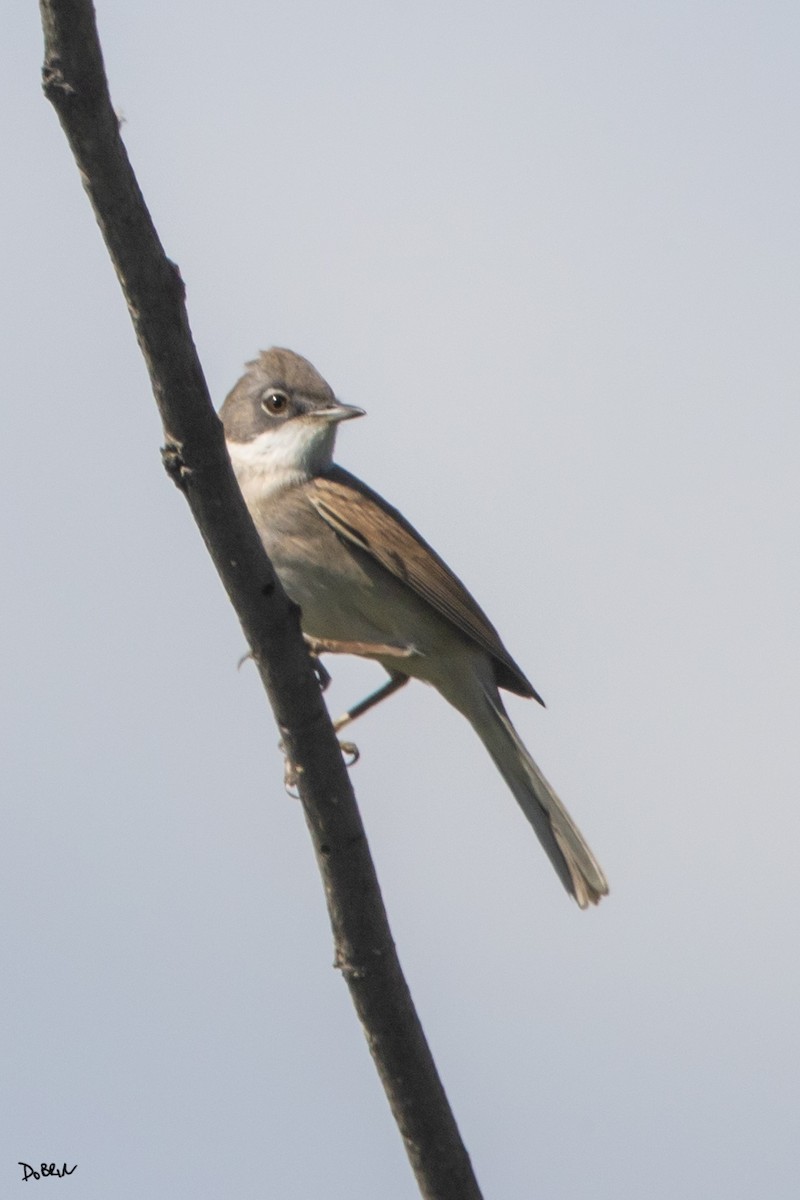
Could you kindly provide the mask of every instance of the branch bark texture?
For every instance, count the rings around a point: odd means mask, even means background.
[[[189,328],[180,273],[164,253],[126,153],[110,98],[91,0],[40,0],[45,46],[43,85],[64,129],[125,296],[165,429],[165,464],[184,494],[240,621],[277,720],[287,754],[297,770],[299,791],[322,877],[335,942],[335,960],[348,985],[423,1196],[432,1200],[480,1200],[480,1193],[397,958],[371,857],[347,772],[300,631],[298,610],[286,597],[267,558],[236,483]]]

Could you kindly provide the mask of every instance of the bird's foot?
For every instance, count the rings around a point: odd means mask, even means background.
[[[302,772],[302,768],[292,760],[288,753],[284,742],[278,742],[278,747],[284,757],[284,788],[288,795],[294,799],[300,799],[298,788],[299,778]]]
[[[354,743],[346,741],[339,741],[339,745],[345,761],[345,764],[348,769],[355,765],[360,760],[360,752],[358,748]]]
[[[284,787],[288,795],[294,799],[300,799],[298,787],[299,781],[303,768],[292,761],[283,742],[279,742],[278,747],[284,757]],[[360,752],[355,743],[346,741],[339,741],[339,746],[345,762],[345,766],[349,769],[360,760]]]

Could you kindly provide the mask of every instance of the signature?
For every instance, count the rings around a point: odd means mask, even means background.
[[[55,1163],[48,1164],[44,1163],[39,1163],[39,1170],[24,1162],[19,1162],[19,1165],[23,1167],[23,1174],[22,1181],[25,1182],[31,1179],[38,1179],[50,1176],[54,1176],[61,1177],[72,1174],[77,1168],[78,1163],[69,1168],[65,1162],[61,1168],[56,1167]]]

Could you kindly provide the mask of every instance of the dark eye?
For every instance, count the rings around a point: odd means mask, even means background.
[[[289,404],[289,396],[283,391],[276,389],[271,389],[262,399],[261,404],[264,410],[271,415],[282,415],[288,410]]]

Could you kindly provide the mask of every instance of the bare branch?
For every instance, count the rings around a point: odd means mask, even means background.
[[[40,0],[45,42],[44,91],[56,110],[71,147],[119,279],[150,375],[166,436],[165,464],[185,495],[242,626],[272,706],[290,759],[297,770],[299,790],[323,881],[334,936],[336,961],[347,982],[423,1196],[434,1200],[480,1200],[480,1192],[437,1073],[396,955],[365,835],[343,760],[300,632],[298,616],[271,568],[235,481],[190,332],[179,271],[164,254],[123,145],[109,95],[91,0]]]

